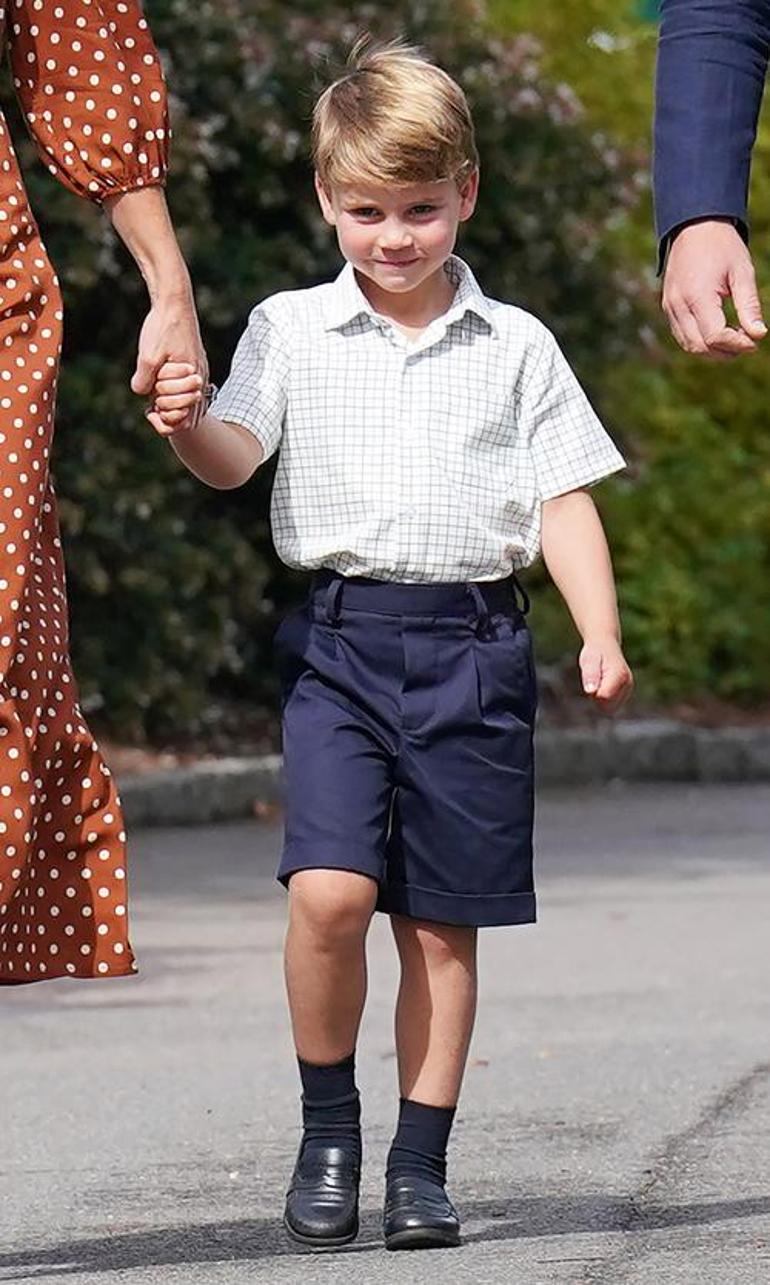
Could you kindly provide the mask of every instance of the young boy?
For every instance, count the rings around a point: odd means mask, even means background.
[[[286,980],[303,1093],[303,1139],[286,1203],[285,1224],[293,1238],[315,1248],[342,1244],[356,1237],[361,1146],[354,1055],[366,989],[365,938],[375,907],[389,913],[402,969],[395,1021],[401,1105],[387,1167],[384,1227],[388,1249],[458,1244],[459,1220],[445,1190],[445,1155],[475,1017],[477,927],[534,921],[532,732],[537,698],[524,595],[512,573],[542,553],[584,640],[580,661],[584,691],[606,709],[619,705],[632,681],[622,653],[612,569],[602,526],[585,487],[624,466],[547,329],[526,311],[485,297],[466,264],[452,254],[459,225],[473,214],[480,180],[471,117],[460,87],[411,48],[397,44],[355,52],[348,73],[326,90],[314,109],[313,137],[318,199],[348,264],[333,283],[271,296],[252,310],[225,385],[194,427],[173,436],[184,412],[203,395],[191,368],[170,363],[160,371],[151,420],[194,474],[216,488],[238,487],[281,446],[271,508],[275,546],[285,563],[314,572],[307,603],[284,619],[275,641],[282,684],[287,833],[278,875],[289,891]]]

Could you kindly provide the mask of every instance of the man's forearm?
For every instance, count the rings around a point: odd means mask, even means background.
[[[735,219],[745,234],[747,217],[746,206],[751,156],[770,52],[770,0],[662,0],[656,83],[654,179],[656,223],[659,238],[664,242],[674,227],[711,214]]]
[[[208,485],[217,489],[231,489],[244,484],[263,460],[263,449],[255,436],[242,426],[221,421],[209,413],[193,428],[170,437],[171,444],[178,457],[193,474]]]
[[[577,491],[545,502],[542,511],[542,550],[546,567],[560,592],[584,641],[608,638],[620,640],[621,633],[613,571],[606,537],[592,498],[585,491]]]

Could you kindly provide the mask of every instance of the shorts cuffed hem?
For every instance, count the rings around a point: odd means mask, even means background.
[[[275,878],[287,889],[290,879],[293,874],[303,870],[318,869],[333,869],[368,876],[379,884],[382,878],[383,863],[376,858],[368,848],[362,848],[357,852],[348,848],[342,854],[337,847],[324,850],[323,846],[316,843],[306,845],[301,843],[288,846],[284,849]]]
[[[403,915],[411,918],[447,924],[478,927],[509,926],[536,922],[536,897],[534,893],[473,895],[456,894],[417,887],[401,883],[388,883],[381,886],[377,909],[385,913]]]

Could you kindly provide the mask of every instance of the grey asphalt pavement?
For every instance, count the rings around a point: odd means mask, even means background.
[[[280,829],[262,822],[136,833],[133,843],[133,937],[142,970],[137,979],[80,983],[67,980],[0,991],[0,1280],[119,1285],[244,1285],[248,1282],[383,1285],[441,1280],[443,1285],[767,1285],[770,1280],[770,1050],[768,996],[770,953],[770,789],[758,786],[620,786],[545,794],[539,807],[539,926],[483,933],[481,1010],[450,1159],[452,1190],[464,1219],[465,1243],[457,1250],[387,1255],[379,1239],[381,1176],[397,1103],[390,1017],[397,973],[387,923],[378,920],[371,936],[371,995],[358,1057],[367,1131],[362,1235],[355,1246],[333,1255],[298,1254],[284,1239],[278,1216],[298,1137],[297,1085],[282,994],[283,893],[272,880]]]

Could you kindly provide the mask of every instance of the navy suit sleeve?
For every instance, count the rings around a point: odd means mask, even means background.
[[[770,51],[770,0],[662,0],[657,66],[654,141],[654,189],[656,229],[660,244],[660,268],[670,232],[687,221],[710,215],[734,218],[744,237],[748,237],[747,202],[750,164]]]

